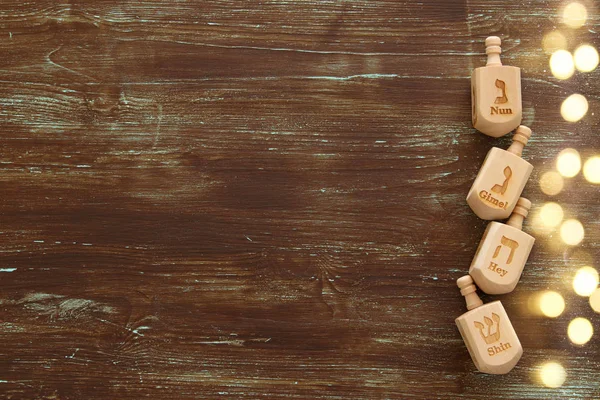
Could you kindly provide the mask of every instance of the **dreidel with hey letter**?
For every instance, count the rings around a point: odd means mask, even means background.
[[[521,158],[521,154],[531,135],[531,129],[522,125],[517,128],[513,137],[513,141],[510,147],[506,150],[494,147],[489,151],[467,196],[467,202],[476,215],[485,220],[507,219],[512,212],[533,169],[532,165]]]
[[[511,66],[504,66],[500,60],[501,48],[501,38],[492,35],[485,40],[487,59],[487,66],[476,68],[473,73],[471,81],[472,105],[472,120],[474,128],[489,136],[498,137],[505,135],[514,129],[521,123],[522,115],[521,80],[520,68]]]
[[[492,374],[506,374],[517,364],[523,352],[522,347],[503,306],[499,300],[484,305],[476,293],[476,287],[471,276],[467,275],[457,279],[457,284],[466,301],[468,312],[455,319],[456,324],[465,343],[469,353],[477,369],[482,372]]]
[[[489,223],[480,243],[470,267],[469,273],[479,288],[484,292],[490,294],[504,294],[513,291],[519,280],[535,240],[532,236],[522,231],[523,220],[527,217],[531,204],[528,199],[521,197],[506,224],[493,221]]]

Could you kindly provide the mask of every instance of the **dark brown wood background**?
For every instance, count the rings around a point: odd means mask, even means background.
[[[474,131],[470,124],[470,73],[485,62],[483,39],[492,33],[503,37],[504,63],[522,67],[524,121],[535,133],[523,156],[536,167],[525,193],[537,207],[551,198],[584,223],[587,238],[576,249],[599,261],[598,189],[578,175],[558,197],[550,198],[540,191],[538,181],[564,147],[576,148],[585,156],[600,152],[598,132],[599,73],[579,74],[564,82],[552,78],[541,42],[544,34],[558,27],[567,34],[570,48],[585,41],[596,45],[600,19],[595,3],[587,1],[589,20],[583,28],[569,31],[560,22],[561,1],[432,0],[428,1],[116,1],[2,1],[0,8],[0,300],[0,397],[13,399],[264,398],[274,399],[523,398],[600,398],[600,355],[598,334],[583,348],[572,345],[565,334],[569,320],[586,315],[600,333],[600,318],[569,287],[574,268],[573,249],[561,244],[557,236],[539,237],[519,286],[511,295],[483,299],[502,299],[525,350],[520,364],[505,377],[477,373],[453,321],[466,310],[454,280],[466,272],[486,224],[470,211],[464,198],[489,147],[507,147],[510,138],[492,139]],[[564,294],[568,309],[554,321],[534,315],[526,306],[531,297],[548,288]],[[564,122],[558,110],[563,99],[576,91],[590,100],[589,115],[577,124]],[[567,370],[567,380],[560,389],[543,388],[537,375],[540,363],[558,360]]]

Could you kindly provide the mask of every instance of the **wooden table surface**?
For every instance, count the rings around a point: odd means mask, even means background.
[[[541,174],[553,170],[557,154],[566,147],[577,149],[584,160],[600,152],[598,70],[560,81],[551,75],[542,37],[556,28],[565,34],[571,51],[580,43],[599,44],[600,10],[591,0],[581,0],[588,8],[588,22],[578,30],[566,27],[559,18],[564,1],[431,0],[422,2],[382,0],[158,1],[28,1],[4,0],[0,6],[0,397],[8,399],[201,399],[600,398],[600,354],[598,333],[583,347],[570,343],[567,326],[574,317],[586,317],[600,333],[600,316],[571,287],[572,276],[581,265],[600,266],[599,189],[579,175],[565,181],[565,189],[555,197],[544,194],[539,185]],[[473,130],[470,120],[470,74],[485,63],[483,39],[491,34],[503,37],[503,63],[522,67],[524,122],[535,132],[523,156],[536,167],[524,194],[534,202],[533,215],[547,201],[559,202],[568,217],[582,221],[586,238],[577,246],[566,246],[557,232],[533,234],[531,219],[524,229],[538,238],[517,290],[505,296],[483,296],[484,301],[501,299],[523,344],[524,356],[510,375],[494,376],[477,373],[453,320],[467,310],[454,281],[466,272],[487,223],[474,216],[464,199],[489,147],[507,147],[511,138],[492,139]],[[531,300],[548,288],[564,295],[566,311],[554,320],[532,312]],[[591,110],[579,123],[568,123],[560,115],[561,102],[573,92],[586,95]],[[540,380],[540,365],[552,361],[562,364],[568,377],[560,388],[546,388]]]

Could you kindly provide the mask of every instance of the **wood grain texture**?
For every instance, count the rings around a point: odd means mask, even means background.
[[[0,5],[0,188],[0,397],[10,399],[268,398],[273,399],[520,398],[600,398],[600,353],[597,334],[584,348],[571,345],[565,333],[571,318],[585,315],[600,332],[599,320],[583,298],[573,295],[569,282],[582,250],[599,266],[598,188],[578,177],[568,181],[563,192],[552,199],[585,224],[586,238],[575,250],[561,245],[557,235],[538,238],[517,290],[501,298],[525,351],[520,363],[509,375],[498,377],[477,373],[453,320],[467,310],[454,282],[467,271],[487,222],[477,219],[464,199],[490,146],[507,147],[510,137],[496,140],[475,132],[470,125],[470,77],[472,69],[485,63],[483,40],[490,34],[503,37],[503,63],[522,67],[523,122],[535,132],[523,155],[535,168],[524,194],[537,207],[549,200],[536,183],[564,147],[574,147],[585,157],[598,153],[598,72],[579,74],[567,81],[552,79],[541,43],[544,34],[559,26],[560,1],[431,0],[417,3],[406,1],[116,1],[3,1]],[[548,288],[564,293],[568,305],[564,315],[554,321],[533,315],[527,307],[530,297]],[[584,93],[591,104],[588,116],[578,124],[564,123],[558,111],[563,98],[574,92]],[[563,363],[568,379],[559,389],[544,389],[537,377],[538,365],[551,359]],[[585,28],[567,32],[571,43],[596,42],[600,19],[595,3],[584,1],[590,14]]]

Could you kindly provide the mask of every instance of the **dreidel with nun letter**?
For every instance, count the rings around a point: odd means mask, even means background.
[[[513,138],[513,142],[507,151],[494,147],[489,151],[479,172],[467,196],[467,202],[476,215],[483,219],[490,220],[507,219],[512,212],[533,169],[532,165],[521,158],[521,154],[531,135],[531,129],[522,125],[517,128]]]
[[[522,115],[521,82],[520,68],[511,66],[503,66],[500,59],[501,49],[501,38],[494,36],[485,39],[487,59],[487,66],[476,68],[473,73],[471,81],[472,105],[472,120],[474,128],[489,136],[498,137],[505,135],[514,129],[521,123]]]
[[[527,217],[531,204],[528,199],[521,197],[506,224],[495,222],[490,222],[482,238],[470,267],[469,273],[479,288],[484,292],[490,294],[504,294],[513,291],[521,276],[522,272],[535,240],[532,236],[522,231],[523,220]]]
[[[484,305],[476,293],[476,289],[471,276],[467,275],[457,279],[457,284],[466,301],[468,312],[455,319],[456,324],[465,343],[469,353],[477,369],[483,373],[496,374],[506,374],[517,364],[523,352],[522,347],[503,306],[499,300]]]

